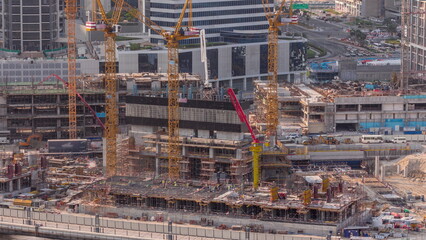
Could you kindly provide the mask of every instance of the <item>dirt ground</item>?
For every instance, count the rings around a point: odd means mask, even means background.
[[[403,193],[410,191],[415,195],[425,195],[426,197],[426,183],[422,181],[413,181],[413,178],[406,178],[402,176],[398,175],[394,176],[388,176],[385,178],[385,182],[389,183],[391,185],[396,188],[398,192]]]

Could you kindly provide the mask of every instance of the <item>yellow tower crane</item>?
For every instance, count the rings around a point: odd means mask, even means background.
[[[106,141],[106,177],[114,176],[116,172],[116,166],[117,152],[116,139],[118,131],[119,120],[118,118],[117,95],[116,66],[116,40],[115,42],[116,34],[120,28],[118,24],[123,6],[124,0],[119,0],[115,1],[115,7],[111,18],[108,18],[106,13],[100,0],[96,0],[98,10],[100,11],[102,24],[96,24],[96,22],[86,22],[86,30],[91,31],[103,31],[105,38],[105,83],[106,113],[105,135]],[[97,9],[93,9],[93,11],[97,11]]]
[[[127,3],[124,3],[124,9],[134,17],[158,34],[162,36],[167,43],[168,53],[168,138],[168,161],[169,177],[171,180],[175,180],[179,178],[179,164],[181,157],[181,149],[179,137],[179,94],[179,54],[178,56],[179,41],[191,38],[199,38],[198,29],[192,28],[192,0],[186,0],[181,11],[181,13],[176,25],[171,31],[167,31],[144,15]],[[186,26],[183,25],[183,20],[188,9],[188,18]],[[183,27],[186,27],[187,31],[183,31]],[[118,2],[118,0],[113,0],[113,2]]]
[[[268,78],[267,111],[266,117],[267,121],[267,128],[266,133],[268,141],[272,144],[276,141],[276,138],[279,114],[278,105],[278,38],[280,27],[288,24],[292,22],[281,21],[283,17],[292,17],[292,8],[293,0],[290,0],[289,11],[285,13],[286,0],[282,0],[277,9],[270,6],[273,1],[270,4],[270,0],[262,0],[265,14],[269,24],[268,35]]]
[[[66,10],[67,24],[68,46],[68,79],[69,113],[69,138],[73,139],[77,138],[77,130],[76,93],[77,95],[76,88],[76,46],[75,25],[77,10],[77,0],[66,0]]]

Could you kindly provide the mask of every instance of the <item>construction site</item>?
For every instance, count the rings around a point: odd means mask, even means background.
[[[399,90],[387,83],[350,81],[346,82],[334,81],[320,86],[306,83],[292,84],[278,80],[278,43],[280,28],[292,23],[292,8],[287,9],[285,0],[273,12],[264,0],[269,27],[267,68],[268,76],[253,81],[253,94],[220,84],[213,85],[209,82],[206,46],[201,37],[201,57],[205,55],[205,76],[180,72],[179,57],[179,41],[200,37],[204,34],[192,25],[192,1],[186,0],[176,26],[168,32],[122,0],[116,0],[112,16],[108,17],[100,1],[96,1],[95,8],[85,30],[104,32],[105,50],[102,74],[76,74],[75,34],[76,0],[67,2],[68,31],[68,81],[53,73],[40,82],[28,84],[7,83],[0,87],[0,140],[8,136],[0,156],[0,204],[2,208],[25,210],[29,207],[39,212],[56,213],[88,214],[106,219],[116,218],[187,225],[200,225],[218,229],[277,234],[337,235],[346,237],[367,229],[373,233],[389,228],[383,221],[374,228],[367,223],[394,208],[409,208],[414,214],[407,227],[415,232],[421,232],[425,206],[423,184],[425,180],[424,151],[422,144],[426,139],[423,133],[426,129],[426,102],[421,87],[414,90]],[[123,8],[165,40],[167,47],[167,73],[117,73],[116,44],[119,17]],[[365,136],[376,136],[377,142],[364,142]],[[395,136],[404,136],[404,142],[393,141]],[[186,15],[191,16],[185,24],[183,20]],[[289,21],[280,21],[284,15]],[[409,184],[416,186],[407,191]]]

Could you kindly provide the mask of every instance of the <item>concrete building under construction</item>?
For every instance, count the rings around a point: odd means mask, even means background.
[[[426,116],[423,112],[426,106],[426,102],[421,89],[409,92],[404,95],[400,92],[393,90],[389,85],[377,83],[342,82],[326,84],[318,86],[301,84],[292,86],[284,85],[280,90],[280,117],[282,125],[278,131],[282,136],[291,132],[309,134],[333,134],[346,131],[385,134],[421,134],[426,128]],[[254,125],[260,129],[264,126],[265,102],[261,100],[266,98],[267,93],[264,82],[257,82],[255,89],[255,96],[261,101],[255,101],[257,111],[252,117]]]
[[[56,75],[47,75],[46,78],[28,82],[28,77],[20,81],[3,82],[0,86],[0,132],[7,133],[10,140],[19,139],[24,139],[33,134],[42,134],[44,139],[68,138],[68,92],[66,82],[66,78],[63,80]],[[80,80],[78,86],[79,99],[77,101],[77,115],[78,137],[84,138],[103,137],[103,128],[99,121],[104,121],[105,115],[105,96],[103,74],[88,74],[79,76]],[[164,88],[167,78],[165,74],[138,73],[140,74],[119,74],[118,77],[120,126],[125,126],[125,99],[126,95],[136,95],[148,89]],[[188,82],[195,81],[191,78],[198,80],[199,82],[199,78],[186,76]]]

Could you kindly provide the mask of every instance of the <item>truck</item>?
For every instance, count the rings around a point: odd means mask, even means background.
[[[48,140],[47,144],[48,146],[48,152],[51,153],[74,153],[87,152],[88,148],[88,140],[86,139],[58,139],[56,140]]]

